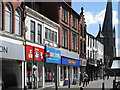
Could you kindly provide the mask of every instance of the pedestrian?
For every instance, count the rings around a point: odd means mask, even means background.
[[[86,72],[84,72],[83,83],[83,88],[86,82],[86,86],[87,86],[88,74],[87,76]]]
[[[81,71],[80,73],[80,80],[79,84],[80,86],[83,80],[83,75]]]

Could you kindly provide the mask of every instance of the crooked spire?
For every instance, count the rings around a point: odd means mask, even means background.
[[[108,0],[106,9],[105,16],[103,24],[102,32],[109,31],[113,30],[112,29],[112,0]]]

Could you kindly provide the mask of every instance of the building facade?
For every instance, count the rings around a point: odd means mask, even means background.
[[[12,0],[8,2],[9,1],[4,2],[4,0],[1,2],[0,3],[0,65],[1,63],[0,72],[0,82],[2,82],[3,87],[1,88],[5,89],[14,88],[18,89],[20,88],[24,88],[24,72],[25,52],[25,47],[23,45],[23,26],[22,17],[23,9],[21,7],[21,2],[15,1],[17,2],[12,2]]]
[[[86,36],[85,38],[86,32],[86,26],[84,17],[83,13],[83,9],[80,15],[73,10],[72,7],[72,2],[68,2],[62,1],[60,2],[49,2],[43,3],[45,2],[37,3],[33,3],[35,2],[29,3],[27,3],[25,4],[29,6],[27,7],[33,7],[33,9],[41,13],[47,17],[54,21],[60,25],[59,31],[59,35],[58,45],[61,51],[61,60],[62,62],[59,69],[60,71],[59,81],[59,85],[63,85],[64,80],[66,80],[70,79],[71,83],[73,82],[73,79],[79,79],[80,65],[79,63],[82,63],[80,62],[83,58],[84,57],[85,59],[86,47]],[[37,8],[34,6],[38,6],[36,5],[42,5]],[[72,62],[74,63],[72,64],[69,63]]]
[[[102,73],[101,75],[102,71],[100,69],[100,63],[103,63],[104,59],[104,46],[101,42],[96,39],[98,38],[96,38],[90,34],[87,33],[86,38],[86,44],[87,42],[86,50],[87,56],[86,56],[88,60],[86,61],[88,62],[87,67],[87,72],[90,78],[90,80],[94,80],[98,78],[99,77],[101,77]]]
[[[56,68],[56,64],[60,64],[61,62],[61,53],[59,49],[58,51],[58,31],[59,25],[56,23],[47,18],[31,8],[30,8],[26,6],[25,13],[26,11],[26,15],[25,24],[26,30],[25,34],[26,38],[25,37],[26,45],[26,69],[25,67],[26,73],[26,84],[27,88],[31,89],[36,88],[54,86],[55,84],[55,77],[56,73],[55,72]],[[50,57],[45,57],[47,52],[49,52],[50,53]],[[56,54],[58,56],[53,56]],[[59,58],[54,58],[57,57]],[[56,63],[55,61],[56,59]]]

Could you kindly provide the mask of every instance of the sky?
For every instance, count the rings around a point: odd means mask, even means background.
[[[85,20],[87,25],[87,32],[91,34],[96,37],[98,33],[99,29],[99,24],[101,24],[101,28],[102,28],[105,14],[107,2],[108,1],[106,0],[106,2],[80,2],[72,0],[73,1],[72,6],[73,9],[78,13],[80,13],[81,9],[82,6],[84,9]],[[118,46],[119,43],[120,44],[120,40],[119,38],[118,40],[118,2],[112,2],[112,8],[113,12],[112,10],[113,16],[113,25],[115,25],[116,31],[116,40],[117,56],[119,56],[120,56],[120,55],[118,55],[118,51],[120,54],[120,45],[119,46],[119,49]]]

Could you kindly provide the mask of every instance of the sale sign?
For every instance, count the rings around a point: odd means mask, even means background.
[[[29,60],[33,60],[33,46],[26,45],[26,59]]]
[[[44,53],[44,49],[38,48],[39,47],[34,47],[34,60],[42,61],[43,60],[44,62],[44,57],[43,59]]]

